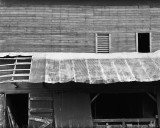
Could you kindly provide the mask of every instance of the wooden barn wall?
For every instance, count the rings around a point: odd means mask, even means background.
[[[131,52],[136,51],[136,41],[135,32],[152,32],[152,50],[153,52],[160,49],[160,42],[159,44],[160,36],[160,6],[153,6],[145,4],[139,5],[138,4],[132,5],[127,5],[116,6],[116,3],[114,6],[107,4],[98,6],[94,5],[72,5],[72,1],[70,0],[70,5],[63,4],[59,5],[53,4],[49,2],[46,4],[30,4],[28,5],[26,1],[19,3],[14,2],[15,0],[11,4],[7,2],[12,0],[1,0],[0,11],[0,52],[29,52],[33,51],[38,52],[87,52],[91,53],[95,52],[95,32],[106,32],[111,33],[111,52]],[[160,4],[159,2],[156,3]]]
[[[92,128],[93,126],[92,122],[92,118],[90,102],[90,98],[88,93],[66,92],[59,92],[55,94],[55,100],[54,104],[55,112],[54,110],[55,116],[56,128]]]
[[[41,128],[39,127],[48,128],[52,128],[54,125],[54,117],[53,104],[54,106],[53,99],[53,90],[50,90],[43,86],[43,84],[26,84],[18,83],[18,88],[15,88],[14,84],[13,84],[7,83],[9,84],[0,84],[0,117],[2,117],[0,120],[0,128],[1,128],[1,125],[3,125],[4,119],[3,114],[2,107],[5,106],[5,102],[4,98],[2,101],[2,97],[3,98],[1,94],[29,94],[28,105],[28,124],[28,128]]]
[[[90,101],[89,92],[79,91],[78,89],[76,92],[75,88],[70,87],[66,89],[65,90],[56,88],[52,85],[40,83],[35,84],[31,83],[16,83],[17,87],[16,87],[14,83],[7,83],[3,84],[0,84],[0,128],[3,128],[5,122],[4,119],[4,112],[6,105],[5,97],[4,96],[8,94],[28,94],[28,128],[54,128],[52,127],[59,128],[72,128],[76,127],[83,128],[92,128],[92,117],[91,112]],[[61,86],[58,83],[57,86]]]

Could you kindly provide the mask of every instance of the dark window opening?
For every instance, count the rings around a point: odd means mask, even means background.
[[[112,119],[131,118],[154,118],[157,112],[157,109],[156,104],[147,94],[143,93],[129,93],[111,94],[107,94],[103,93],[103,94],[96,95],[98,94],[91,94],[91,105],[92,115],[93,119]]]
[[[6,94],[6,107],[8,107],[9,108],[13,118],[15,122],[19,127],[20,128],[27,128],[28,124],[28,94]],[[6,119],[7,117],[6,124],[8,128],[9,126],[9,120],[8,116],[9,114],[6,110]]]
[[[138,52],[146,53],[150,52],[150,33],[138,33]]]

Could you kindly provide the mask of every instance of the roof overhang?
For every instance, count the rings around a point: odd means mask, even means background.
[[[133,81],[146,82],[156,81],[160,80],[160,52],[158,51],[154,53],[111,53],[107,54],[85,53],[31,53],[1,53],[0,55],[1,63],[7,56],[11,57],[22,56],[32,56],[31,62],[30,71],[28,75],[29,76],[27,80],[21,79],[16,80],[12,79],[1,80],[1,78],[7,77],[8,75],[13,77],[18,74],[7,74],[1,73],[10,69],[0,70],[0,83],[11,82],[25,82],[38,83],[42,82],[55,84],[56,83],[66,83],[71,81],[75,82],[95,84],[100,83],[106,84],[110,83],[121,82],[129,82]],[[0,67],[5,65],[0,63]],[[26,75],[23,73],[19,74],[20,75]]]

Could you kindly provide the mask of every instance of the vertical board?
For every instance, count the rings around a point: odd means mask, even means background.
[[[92,126],[92,121],[91,110],[89,94],[83,93],[69,92],[65,92],[63,93],[56,93],[55,96],[54,104],[55,122],[56,128],[91,128]]]
[[[5,121],[4,108],[4,103],[5,105],[4,98],[4,94],[0,94],[0,128],[4,128],[5,127],[4,124],[5,126]]]
[[[156,104],[154,100],[150,98],[147,94],[144,94],[143,97],[142,101],[143,113],[143,118],[155,118],[155,110],[156,112],[155,108]]]
[[[160,127],[160,87],[157,87],[156,91],[157,89],[157,105],[158,117],[158,123]]]

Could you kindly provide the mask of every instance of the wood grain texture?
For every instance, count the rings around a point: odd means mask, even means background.
[[[55,96],[55,102],[54,106],[55,110],[55,116],[56,128],[91,128],[93,127],[91,114],[90,101],[89,94],[85,93],[66,92],[65,92],[63,93],[56,93]]]
[[[87,6],[81,5],[75,5],[70,2],[70,5],[60,4],[62,5],[54,5],[49,2],[45,5],[41,4],[41,5],[36,4],[30,5],[25,4],[26,1],[24,1],[23,6],[18,5],[10,6],[0,3],[0,52],[29,52],[33,51],[40,52],[88,52],[92,53],[95,52],[95,33],[100,32],[107,32],[112,34],[112,43],[111,52],[131,52],[136,51],[134,34],[137,32],[153,32],[152,37],[152,51],[157,51],[160,47],[158,42],[160,38],[159,34],[160,24],[160,7],[151,7],[151,5],[142,4],[141,6],[137,3],[133,5],[126,5],[116,6],[116,4],[113,6],[106,5],[102,6],[88,5]]]
[[[5,126],[5,116],[4,112],[5,110],[4,106],[5,106],[4,94],[0,94],[0,128],[6,127]]]

